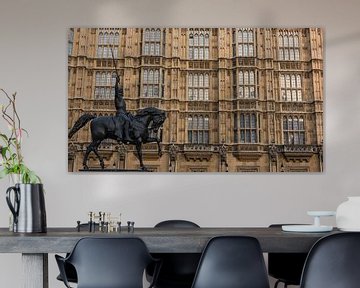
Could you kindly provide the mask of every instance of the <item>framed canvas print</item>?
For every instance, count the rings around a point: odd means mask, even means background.
[[[123,28],[70,28],[68,35],[68,172],[110,171],[121,172],[133,171],[178,172],[323,172],[323,97],[323,30],[319,28],[167,28],[160,27]]]

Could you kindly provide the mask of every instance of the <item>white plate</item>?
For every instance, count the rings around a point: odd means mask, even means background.
[[[322,226],[308,225],[283,225],[282,228],[283,231],[290,232],[327,232],[332,231],[333,227],[332,226],[328,226],[320,225]]]
[[[336,212],[334,211],[309,211],[306,213],[310,216],[335,216],[336,214]]]

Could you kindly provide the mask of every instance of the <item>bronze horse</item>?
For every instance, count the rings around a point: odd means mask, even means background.
[[[158,152],[160,157],[161,155],[160,139],[157,137],[150,137],[150,131],[157,133],[158,129],[162,126],[166,118],[166,114],[163,110],[153,107],[149,107],[139,110],[135,116],[128,113],[129,119],[132,128],[130,132],[131,141],[126,143],[122,139],[118,139],[115,135],[115,131],[116,127],[120,127],[117,129],[123,129],[123,121],[119,117],[121,116],[102,116],[98,117],[90,114],[84,114],[78,119],[70,130],[68,134],[69,139],[80,129],[86,125],[90,121],[91,134],[92,140],[85,153],[83,161],[84,169],[88,170],[87,162],[89,154],[93,151],[98,158],[102,169],[104,169],[104,163],[103,159],[98,152],[98,148],[101,142],[105,139],[112,139],[125,144],[134,144],[136,147],[138,157],[140,162],[140,166],[142,170],[147,170],[143,163],[142,154],[142,144],[145,143],[156,142],[158,146]]]

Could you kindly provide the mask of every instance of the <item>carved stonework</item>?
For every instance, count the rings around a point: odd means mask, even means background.
[[[280,151],[282,152],[287,161],[292,162],[309,162],[311,157],[316,154],[318,153],[317,148],[316,146],[310,145],[284,145]]]
[[[233,156],[235,157],[240,161],[246,161],[244,162],[251,161],[257,161],[261,158],[262,154],[261,152],[233,152]]]
[[[192,151],[194,152],[187,151],[189,152],[184,152],[185,159],[188,161],[201,161],[199,162],[208,161],[206,162],[210,161],[211,158],[213,154],[212,152],[198,152]]]

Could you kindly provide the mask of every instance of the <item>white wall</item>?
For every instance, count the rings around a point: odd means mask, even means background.
[[[164,0],[142,1],[119,0],[115,1],[77,0],[50,1],[46,0],[0,0],[0,86],[10,92],[17,91],[19,108],[24,126],[31,134],[24,144],[24,153],[28,164],[42,177],[46,190],[48,226],[74,226],[78,219],[85,221],[89,210],[101,210],[123,213],[123,219],[136,221],[136,226],[152,226],[164,218],[185,218],[196,221],[202,226],[265,226],[277,222],[311,222],[306,214],[307,210],[333,210],[349,195],[360,195],[358,179],[360,157],[358,151],[360,136],[359,126],[360,114],[359,76],[360,72],[360,35],[359,20],[360,2],[356,0],[332,0],[274,1],[258,0],[248,1],[224,0],[178,1]],[[136,27],[143,26],[166,26],[187,27],[191,26],[324,27],[326,39],[325,80],[325,173],[308,175],[242,174],[175,174],[72,174],[67,172],[67,28],[75,26],[97,27],[102,26]],[[3,287],[20,287],[20,255],[1,254],[0,259],[0,277]],[[8,211],[5,201],[5,192],[8,182],[4,179],[0,183],[3,196],[0,202],[0,226],[8,225]],[[52,254],[49,258],[50,266],[50,287],[63,287],[53,279],[57,272]],[[333,219],[326,223],[336,224]]]

